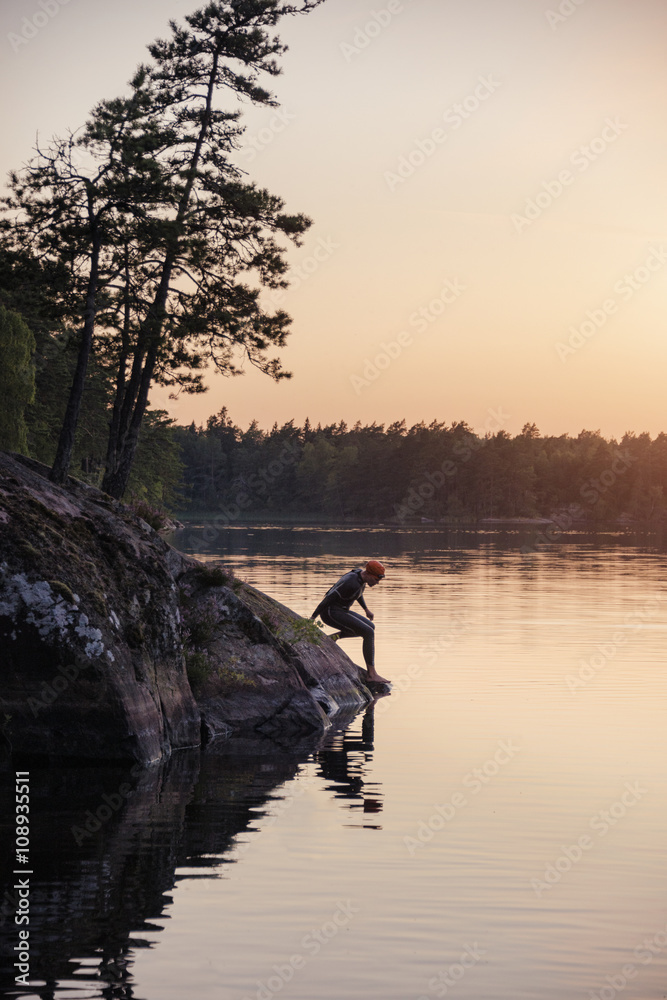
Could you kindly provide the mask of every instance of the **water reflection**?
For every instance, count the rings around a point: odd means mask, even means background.
[[[5,808],[0,832],[3,866],[0,876],[0,893],[4,902],[0,919],[1,973],[5,995],[54,999],[69,996],[129,1000],[135,996],[132,972],[134,951],[155,946],[148,936],[163,929],[174,886],[182,879],[221,879],[230,864],[243,860],[237,844],[240,836],[261,829],[263,819],[282,798],[279,788],[296,777],[307,762],[316,761],[318,774],[327,780],[326,788],[366,815],[381,810],[380,786],[368,779],[373,737],[373,713],[368,709],[358,732],[339,731],[307,740],[289,750],[272,740],[247,738],[211,744],[205,751],[183,751],[160,766],[147,768],[48,766],[33,760],[30,765],[31,812],[30,877],[30,990],[15,987],[12,952],[16,941],[13,859],[14,833]],[[2,781],[4,801],[9,802],[13,793],[14,767],[29,768],[24,760],[3,765]]]
[[[57,984],[67,983],[70,989],[97,984],[96,996],[127,997],[129,934],[141,930],[162,913],[173,883],[174,861],[178,854],[186,805],[197,780],[199,761],[193,754],[179,754],[163,766],[134,773],[118,768],[30,767],[31,811],[31,888],[30,931],[31,981],[45,983],[37,996],[52,997]],[[3,955],[10,955],[16,939],[12,902],[14,879],[10,868],[13,832],[5,821],[2,826],[3,851],[2,891],[5,902],[2,931]],[[7,983],[13,980],[11,963],[3,960],[2,973]],[[141,947],[140,937],[133,945]]]
[[[336,734],[333,738],[330,746],[317,752],[315,758],[318,764],[318,773],[329,782],[325,787],[327,791],[333,792],[335,798],[345,800],[349,809],[363,812],[359,822],[345,824],[346,827],[358,827],[377,830],[383,829],[379,823],[370,821],[370,817],[381,812],[383,808],[381,782],[369,781],[368,776],[372,759],[374,732],[374,702],[364,713],[360,732],[345,730]]]
[[[131,791],[94,834],[76,843],[71,828],[86,823],[129,777],[119,770],[31,767],[34,816],[34,974],[40,976],[43,997],[233,1000],[251,997],[294,956],[308,959],[279,994],[289,1000],[396,1000],[437,994],[469,945],[486,953],[456,984],[457,999],[537,997],[548,1000],[610,995],[609,983],[629,961],[638,974],[628,995],[657,1000],[664,995],[667,947],[645,965],[636,950],[643,940],[663,942],[667,900],[665,736],[667,614],[663,536],[611,535],[595,548],[590,535],[572,533],[537,554],[520,553],[531,532],[446,533],[441,531],[291,530],[282,555],[275,529],[229,529],[231,553],[218,549],[252,584],[308,615],[334,572],[372,553],[396,552],[385,589],[374,593],[381,665],[395,681],[393,694],[339,731],[293,746],[259,739],[214,744],[203,753],[178,754],[167,766],[131,777]],[[613,810],[630,781],[648,791],[603,837],[590,824],[600,810]],[[357,908],[353,919],[314,954],[302,943],[331,922],[341,899]],[[521,749],[496,774],[494,756],[502,740]],[[9,975],[16,928],[4,926],[5,972]],[[0,818],[4,859],[13,843],[6,808]],[[594,843],[577,861],[571,852],[585,833]],[[14,883],[7,864],[2,891]],[[5,774],[5,796],[12,795],[11,774]],[[537,895],[534,879],[550,885]],[[480,769],[489,781],[475,784]]]
[[[530,554],[557,550],[561,544],[576,545],[584,550],[620,548],[654,554],[667,552],[667,524],[620,528],[605,525],[561,531],[547,525],[498,525],[493,527],[420,525],[400,526],[337,525],[283,526],[270,524],[217,526],[213,514],[174,533],[170,541],[183,552],[202,555],[224,554],[231,559],[242,557],[247,560],[257,556],[287,556],[294,560],[307,559],[335,553],[344,559],[358,560],[361,553],[382,552],[386,558],[410,554],[415,565],[432,560],[442,552],[455,557],[461,571],[470,563],[470,553],[482,550],[502,552],[524,551],[530,564]]]

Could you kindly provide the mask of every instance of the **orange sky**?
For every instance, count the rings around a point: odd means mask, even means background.
[[[480,431],[495,420],[513,433],[533,420],[543,433],[576,433],[584,427],[609,435],[666,429],[663,385],[667,368],[667,200],[665,196],[667,77],[664,50],[667,9],[662,0],[377,0],[330,0],[309,16],[282,22],[281,36],[291,46],[276,88],[283,110],[249,111],[247,146],[237,157],[251,178],[283,197],[289,210],[306,213],[315,221],[302,247],[291,252],[293,284],[280,303],[295,319],[284,361],[295,377],[278,385],[253,371],[238,380],[212,376],[206,396],[171,401],[154,391],[150,402],[168,407],[178,422],[201,421],[226,404],[234,422],[334,421],[465,420]],[[80,124],[95,101],[121,90],[149,41],[165,33],[166,21],[195,9],[187,0],[68,0],[8,0],[0,12],[3,59],[4,126],[0,165],[3,173],[27,160],[37,129],[44,138]]]

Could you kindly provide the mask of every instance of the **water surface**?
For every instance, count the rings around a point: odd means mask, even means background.
[[[280,996],[292,1000],[405,1000],[445,996],[465,998],[661,998],[667,995],[667,752],[665,649],[667,614],[664,549],[655,537],[569,535],[544,546],[538,532],[450,533],[443,530],[230,528],[221,534],[189,529],[176,541],[205,558],[223,557],[244,578],[307,617],[341,572],[372,556],[384,560],[388,577],[366,597],[377,618],[377,669],[394,681],[393,692],[341,731],[287,748],[263,742],[215,744],[205,753],[177,754],[167,766],[136,776],[128,801],[93,835],[77,844],[71,829],[124,779],[109,769],[34,770],[39,791],[34,934],[40,942],[34,966],[52,986],[21,995],[94,998],[239,1000]],[[342,646],[359,663],[361,642],[352,639]]]

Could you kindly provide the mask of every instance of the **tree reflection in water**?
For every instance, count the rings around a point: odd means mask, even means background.
[[[133,999],[132,955],[137,949],[155,947],[141,932],[157,932],[179,878],[220,878],[220,866],[236,862],[242,856],[234,849],[237,837],[252,827],[280,794],[275,790],[297,776],[305,763],[314,760],[328,790],[364,815],[364,822],[349,825],[378,829],[378,824],[366,821],[382,810],[380,785],[367,779],[373,748],[373,707],[355,727],[300,741],[297,746],[281,746],[267,739],[244,739],[212,744],[204,751],[181,751],[161,765],[132,771],[116,765],[80,766],[32,761],[5,761],[0,776],[6,806],[0,819],[0,909],[1,985],[8,996],[35,995],[44,1000],[54,1000],[64,992],[113,1000]],[[15,768],[30,770],[30,865],[30,988],[16,987],[13,949],[18,940],[15,920],[14,832],[12,802]]]

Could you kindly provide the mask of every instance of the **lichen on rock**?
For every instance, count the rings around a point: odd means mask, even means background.
[[[0,508],[6,517],[0,528],[0,642],[3,648],[3,681],[0,693],[0,709],[10,718],[4,738],[14,750],[80,757],[155,760],[179,746],[191,746],[199,742],[201,719],[184,671],[177,596],[174,581],[163,562],[168,546],[151,528],[146,534],[135,515],[97,490],[72,480],[62,489],[49,482],[42,465],[0,453]],[[127,637],[141,633],[141,641],[132,644]]]
[[[236,579],[220,561],[189,569],[180,579],[185,632],[191,645],[190,655],[198,655],[198,674],[194,689],[207,731],[215,733],[231,726],[235,732],[291,733],[326,730],[340,709],[360,709],[368,703],[370,695],[360,679],[359,670],[339,647],[313,628],[304,629],[302,618],[267,595]]]
[[[46,468],[31,460],[0,453],[0,643],[4,652],[0,710],[8,721],[2,732],[5,742],[16,751],[85,758],[130,759],[147,762],[219,734],[258,732],[287,734],[326,730],[338,712],[360,710],[371,698],[358,669],[340,649],[292,611],[237,579],[222,563],[201,563],[176,551],[134,511],[87,485],[71,479],[61,488],[48,481]]]

